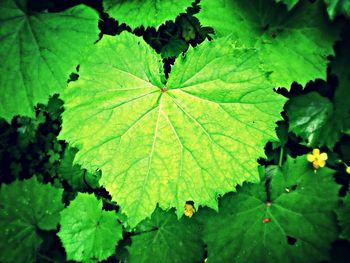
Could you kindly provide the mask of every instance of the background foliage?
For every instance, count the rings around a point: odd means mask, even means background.
[[[350,201],[348,192],[350,175],[350,76],[349,58],[350,34],[350,1],[264,0],[245,1],[241,0],[153,1],[131,1],[5,0],[0,3],[1,82],[0,117],[0,262],[7,262],[269,262],[346,262],[350,249]],[[118,149],[112,142],[143,111],[148,113],[153,107],[157,110],[149,122],[143,123]],[[325,167],[316,168],[306,158],[316,148],[328,155]],[[135,165],[140,159],[148,157],[148,170]],[[142,184],[145,174],[151,179],[149,185]],[[119,92],[118,88],[131,89],[137,87],[137,91]],[[154,136],[160,125],[162,136]],[[151,86],[157,94],[148,96]],[[141,103],[134,100],[145,95]]]

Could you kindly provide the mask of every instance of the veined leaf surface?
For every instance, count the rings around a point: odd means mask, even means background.
[[[173,68],[168,82],[164,84],[161,59],[149,46],[140,39],[128,33],[124,33],[115,38],[105,37],[98,44],[90,59],[81,64],[79,80],[70,84],[63,94],[65,109],[63,116],[63,127],[60,137],[80,149],[76,156],[76,161],[89,170],[102,169],[102,177],[100,181],[106,188],[128,216],[130,224],[134,226],[144,218],[150,216],[158,203],[163,208],[176,207],[178,215],[182,215],[186,201],[193,200],[196,205],[206,205],[216,209],[218,195],[234,190],[236,185],[246,181],[258,181],[257,158],[264,155],[263,148],[267,141],[275,139],[275,123],[280,117],[280,112],[285,99],[273,92],[273,86],[268,80],[268,73],[260,68],[258,56],[255,50],[236,47],[229,38],[204,43],[177,60]]]
[[[178,220],[173,209],[166,212],[159,208],[156,208],[150,219],[144,219],[136,228],[135,235],[132,235],[131,239],[132,241],[130,247],[127,247],[130,255],[127,262],[136,263],[150,263],[157,262],[180,263],[185,263],[200,262],[204,256],[204,245],[201,236],[201,228],[197,221],[193,218],[184,217]]]
[[[2,17],[0,21],[0,41],[1,45],[0,54],[1,59],[0,74],[1,97],[0,102],[0,116],[9,121],[16,115],[22,115],[34,117],[34,107],[39,103],[46,103],[51,95],[58,93],[67,85],[67,80],[85,53],[87,48],[92,45],[98,38],[98,13],[89,7],[80,5],[60,13],[32,13],[27,8],[27,0],[2,0],[0,4],[0,12]]]
[[[334,211],[337,206],[339,186],[335,183],[332,176],[333,170],[326,168],[322,168],[315,173],[303,155],[297,159],[288,159],[282,168],[272,167],[267,168],[267,174],[271,180],[269,190],[271,199],[267,199],[265,180],[258,184],[246,184],[235,193],[227,195],[220,200],[219,213],[204,210],[199,214],[204,225],[203,235],[205,242],[208,246],[208,262],[233,262],[237,263],[244,262],[318,262],[329,259],[328,249],[331,242],[338,236],[338,229]]]
[[[137,27],[144,26],[145,28],[149,27],[153,27],[158,28],[160,25],[168,20],[174,20],[180,13],[184,13],[188,7],[190,7],[193,1],[194,0],[161,0],[163,1],[155,0],[124,0],[120,1],[116,0],[104,0],[103,3],[105,10],[114,18],[121,23],[125,23],[133,29]]]
[[[122,225],[117,221],[118,217],[113,211],[104,211],[102,208],[102,200],[98,200],[93,194],[82,193],[78,193],[77,197],[61,212],[60,230],[57,234],[60,238],[67,254],[67,260],[75,260],[81,262],[95,262],[107,259],[110,256],[115,252],[115,249],[118,242],[122,237]]]

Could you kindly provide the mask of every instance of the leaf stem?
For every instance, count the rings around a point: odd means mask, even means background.
[[[285,147],[281,146],[279,158],[279,161],[278,166],[281,167],[282,165],[283,160],[284,148]]]
[[[89,189],[93,191],[94,190],[92,186],[87,182],[86,177],[87,170],[85,169],[84,168],[83,179],[83,180],[85,184]]]
[[[160,40],[165,42],[169,42],[169,39],[164,38],[160,37],[156,36],[158,37],[150,37],[150,39],[155,40]]]

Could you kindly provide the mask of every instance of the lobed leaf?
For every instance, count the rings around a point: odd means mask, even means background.
[[[67,255],[67,260],[72,260],[86,262],[96,262],[106,259],[114,253],[118,241],[122,239],[122,226],[117,220],[118,218],[114,211],[104,211],[102,208],[102,201],[97,199],[93,194],[78,193],[77,197],[70,203],[70,205],[61,212],[61,218],[60,222],[61,228],[57,235],[59,236],[66,251]]]
[[[101,168],[103,174],[100,182],[109,192],[129,218],[129,223],[134,226],[145,218],[150,216],[158,203],[163,208],[176,207],[179,217],[183,214],[185,201],[192,200],[199,205],[207,205],[213,208],[217,207],[217,195],[234,190],[235,186],[245,181],[258,181],[256,160],[264,155],[263,148],[267,141],[275,139],[275,123],[280,117],[280,112],[285,99],[273,92],[273,86],[268,80],[268,73],[260,68],[258,56],[254,49],[237,48],[229,38],[204,43],[177,60],[165,85],[163,76],[161,58],[142,40],[128,33],[123,33],[116,38],[104,37],[97,45],[90,59],[80,65],[80,77],[78,81],[69,84],[62,97],[65,102],[65,111],[63,115],[63,125],[60,137],[80,149],[76,156],[76,161],[89,170]]]

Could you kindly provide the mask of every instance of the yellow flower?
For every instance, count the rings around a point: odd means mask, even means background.
[[[312,154],[308,154],[307,156],[307,160],[310,162],[312,162],[314,168],[317,169],[321,167],[324,167],[328,158],[328,157],[327,153],[320,153],[320,150],[318,149],[313,149]]]
[[[350,167],[349,165],[346,169],[346,173],[350,174]]]
[[[194,207],[190,204],[185,204],[185,206],[184,215],[191,218],[195,212],[195,211]]]

